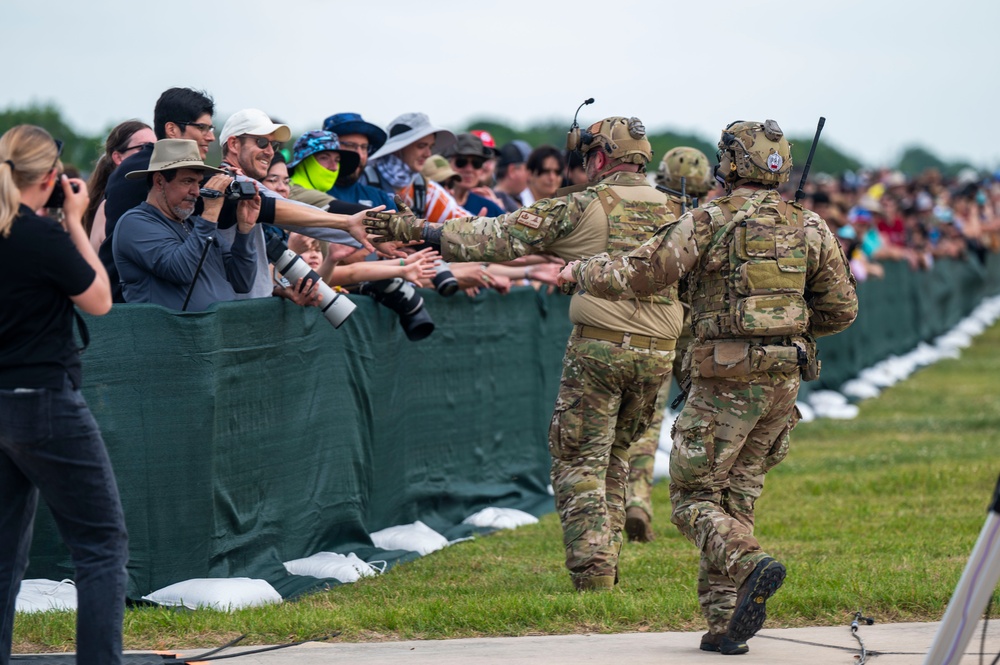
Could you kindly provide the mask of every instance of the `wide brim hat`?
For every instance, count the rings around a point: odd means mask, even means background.
[[[376,159],[396,152],[429,135],[435,135],[435,143],[432,149],[433,153],[438,154],[445,153],[456,141],[455,134],[449,130],[432,125],[427,115],[422,113],[406,113],[393,120],[388,126],[388,140],[378,151],[370,155],[370,159]]]
[[[338,113],[330,116],[324,120],[323,129],[340,135],[353,134],[360,134],[366,136],[369,140],[369,154],[377,152],[386,142],[388,137],[385,131],[376,125],[364,120],[360,114],[354,113]]]
[[[142,178],[153,173],[179,169],[190,169],[204,171],[212,173],[225,173],[224,170],[206,165],[201,157],[197,142],[185,139],[161,139],[155,143],[153,149],[148,168],[144,170],[132,171],[126,174],[125,178],[131,180]]]

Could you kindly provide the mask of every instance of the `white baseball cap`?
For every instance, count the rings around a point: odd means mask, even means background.
[[[272,122],[268,115],[259,109],[243,109],[229,117],[222,129],[219,139],[220,144],[225,144],[229,137],[246,135],[265,136],[273,135],[273,139],[282,142],[288,141],[291,137],[290,128],[286,125]]]

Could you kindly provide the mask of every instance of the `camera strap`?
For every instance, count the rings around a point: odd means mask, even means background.
[[[76,308],[74,307],[73,311],[77,328],[78,329],[82,345],[77,348],[77,353],[82,354],[89,345],[90,340],[89,331],[85,321]]]

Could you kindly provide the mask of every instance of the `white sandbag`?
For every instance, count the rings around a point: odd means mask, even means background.
[[[333,552],[320,552],[308,557],[282,563],[289,574],[325,578],[333,578],[344,583],[352,583],[363,577],[375,576],[378,570],[352,552],[346,555]]]
[[[835,391],[829,390],[816,390],[809,393],[808,399],[813,408],[817,410],[820,406],[831,405],[842,405],[848,403],[847,397]]]
[[[869,399],[878,397],[881,391],[877,386],[861,379],[852,379],[841,385],[840,390],[845,396],[860,400]]]
[[[669,477],[669,467],[670,459],[669,452],[665,451],[661,448],[659,448],[655,451],[654,460],[654,467],[653,476],[654,480],[664,479]]]
[[[521,510],[511,508],[487,507],[465,518],[462,523],[484,528],[513,529],[525,525],[538,523],[538,519],[534,516]]]
[[[15,602],[15,611],[26,613],[43,612],[53,610],[66,610],[75,611],[77,607],[77,595],[74,581],[66,579],[61,581],[42,579],[24,579],[21,583],[20,589]]]
[[[240,577],[238,578],[196,578],[176,583],[155,591],[141,599],[165,606],[181,606],[191,609],[207,608],[222,611],[230,611],[242,608],[282,603],[281,595],[265,580]]]
[[[822,418],[840,419],[845,420],[857,418],[860,410],[857,405],[849,404],[839,404],[827,403],[829,404],[815,405],[816,416]]]
[[[890,372],[883,368],[878,366],[874,366],[862,370],[859,374],[859,378],[880,388],[887,388],[899,382]]]
[[[449,544],[446,538],[418,520],[411,524],[394,526],[370,534],[374,545],[382,549],[391,550],[405,550],[418,552],[422,555],[441,549]]]

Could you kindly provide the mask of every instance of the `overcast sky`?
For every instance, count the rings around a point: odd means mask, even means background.
[[[714,142],[729,120],[774,118],[791,135],[812,136],[819,115],[828,118],[822,139],[873,166],[893,162],[908,145],[921,144],[947,160],[965,159],[990,169],[1000,166],[1000,140],[997,135],[1000,3],[993,0],[840,0],[647,1],[631,0],[506,0],[502,1],[300,0],[34,1],[8,0],[0,5],[3,18],[1,108],[53,101],[76,130],[96,134],[131,116],[150,122],[156,98],[169,86],[205,89],[215,98],[218,128],[232,111],[258,107],[290,124],[295,132],[319,127],[325,116],[352,110],[383,126],[404,111],[426,111],[434,123],[451,128],[485,115],[521,127],[542,119],[569,123],[578,104],[591,95],[597,102],[580,113],[583,125],[609,115],[638,115],[649,128],[692,132]]]

